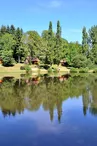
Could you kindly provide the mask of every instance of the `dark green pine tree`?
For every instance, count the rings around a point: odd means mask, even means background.
[[[10,34],[16,35],[15,34],[15,32],[16,30],[14,25],[11,25],[10,28]]]
[[[57,41],[59,41],[61,37],[61,30],[60,21],[58,19],[57,24],[57,30],[56,35]]]
[[[21,27],[20,32],[21,30],[21,35],[23,35],[23,29]]]
[[[91,48],[90,52],[91,50],[90,55],[90,57],[92,61],[96,64],[97,64],[97,25],[92,27],[91,28],[89,31],[89,40],[90,42],[89,43]]]
[[[82,34],[82,54],[86,56],[90,55],[89,54],[89,50],[88,41],[88,35],[86,29],[86,27],[83,27]]]
[[[5,34],[7,29],[6,26],[2,25],[0,31],[1,35]]]
[[[10,29],[9,25],[7,25],[6,32],[9,33],[10,33]]]
[[[18,27],[16,30],[15,37],[16,43],[14,55],[16,62],[17,60],[19,64],[21,60],[22,49],[21,51],[21,49],[22,41],[21,41],[23,33],[21,29]]]
[[[48,35],[47,38],[48,36],[47,43],[47,47],[45,59],[45,63],[47,64],[51,63],[52,65],[53,61],[53,32],[52,27],[52,23],[50,20],[49,25],[48,31]]]
[[[53,33],[52,26],[52,22],[50,20],[49,25],[48,33],[49,39],[51,38]]]
[[[55,64],[59,64],[61,57],[61,30],[60,21],[57,21],[57,28],[56,37],[56,41],[55,52],[54,50],[55,54],[54,56],[55,56],[54,62]]]

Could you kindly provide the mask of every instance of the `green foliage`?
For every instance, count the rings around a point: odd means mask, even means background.
[[[29,65],[25,65],[25,69],[27,74],[33,73],[32,72],[32,70],[30,66]]]
[[[15,35],[16,29],[15,31],[15,26],[13,25],[9,26],[11,27],[7,26],[7,30],[10,34]]]
[[[53,66],[52,66],[48,69],[48,73],[58,73],[58,68]]]
[[[61,30],[60,21],[58,19],[57,24],[57,28],[56,37],[58,40],[58,42],[61,37]]]
[[[48,34],[49,36],[48,31],[49,30],[45,30],[41,33],[43,34],[41,35],[43,40],[47,41],[48,39]]]
[[[0,49],[1,47],[0,52],[0,57],[1,57],[3,61],[3,65],[5,66],[9,66],[13,64],[14,62],[15,64],[15,61],[13,57],[14,48],[13,48],[16,42],[15,41],[12,35],[7,33],[6,33],[1,37],[0,42]]]
[[[78,55],[74,57],[72,61],[72,66],[76,68],[81,68],[81,67],[85,68],[89,66],[91,62],[89,58],[88,60],[85,56],[81,55]]]
[[[79,73],[88,73],[89,69],[87,68],[80,68],[79,71]]]
[[[50,20],[49,24],[48,35],[49,38],[51,38],[53,34],[52,26],[52,22]]]
[[[52,68],[49,68],[48,71],[48,73],[52,73],[53,72]]]
[[[7,30],[6,26],[2,25],[0,29],[0,31],[1,35],[5,34],[7,31]]]
[[[12,51],[5,50],[3,51],[4,55],[2,54],[3,65],[6,66],[12,66],[15,62],[15,61],[12,57]]]
[[[77,42],[74,43],[70,42],[67,47],[67,48],[64,53],[66,54],[65,57],[70,67],[71,65],[72,67],[72,62],[75,56],[77,56],[80,52],[81,45]],[[74,65],[74,67],[75,67],[75,66]]]
[[[89,56],[93,63],[96,64],[97,64],[97,26],[95,26],[91,27],[91,29],[89,31],[89,44],[91,49],[90,54],[90,56]]]
[[[87,67],[91,68],[97,64],[97,26],[92,26],[89,31],[89,33],[86,28],[87,27],[83,27],[82,32],[82,44],[80,44],[76,41],[77,42],[69,42],[63,38],[61,36],[62,31],[60,23],[60,21],[57,21],[57,23],[56,32],[53,31],[53,25],[51,21],[50,20],[48,30],[44,30],[40,36],[37,31],[27,31],[25,34],[21,28],[17,28],[13,25],[8,25],[6,26],[2,25],[0,29],[0,56],[3,60],[3,65],[12,65],[14,61],[15,62],[21,63],[25,61],[25,59],[29,56],[33,58],[39,58],[41,63],[44,64],[51,64],[49,65],[55,64],[59,64],[61,59],[66,59],[66,61],[69,67],[79,68],[81,67],[85,68]]]
[[[86,29],[86,27],[83,27],[82,34],[82,54],[88,56],[89,54],[89,50],[88,39],[88,35]]]
[[[70,73],[78,73],[78,68],[71,68],[70,71]]]
[[[21,66],[20,69],[21,70],[25,70],[25,66]]]
[[[42,43],[40,35],[35,31],[29,31],[25,34],[24,41],[27,46],[28,50],[28,55],[30,55],[32,57],[38,57],[38,59],[41,55],[42,49]]]
[[[58,73],[58,69],[56,68],[54,68],[53,71],[54,73]]]
[[[57,42],[55,42],[55,46],[54,50],[55,48],[54,53],[55,53],[54,56],[55,54],[54,62],[55,64],[59,64],[59,63],[61,59],[62,45],[61,47],[62,42],[61,35],[61,30],[60,21],[57,21],[57,29],[55,41]]]
[[[15,59],[19,64],[21,61],[21,57],[23,52],[22,45],[22,30],[18,27],[16,30],[15,34],[15,38],[16,42],[14,54]],[[13,34],[14,32],[15,31],[13,27],[12,26],[12,30],[11,30]]]

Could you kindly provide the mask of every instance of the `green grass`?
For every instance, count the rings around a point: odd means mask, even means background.
[[[87,68],[80,68],[79,71],[79,73],[88,73],[89,71],[89,69]]]
[[[70,73],[78,73],[80,71],[76,68],[71,68],[70,71]]]
[[[74,68],[69,69],[69,68],[61,66],[62,65],[57,66],[59,65],[52,65],[48,70],[43,68],[40,68],[36,65],[30,65],[30,68],[32,68],[32,72],[43,74],[50,72],[52,72],[51,69],[52,68],[53,68],[53,72],[58,73],[56,72],[63,73],[67,73],[65,72],[70,73],[88,73],[86,72],[93,73],[97,73],[97,68],[90,69],[88,70],[85,68],[78,69]],[[21,65],[23,68],[24,64],[16,64],[12,67],[6,67],[0,66],[0,73],[3,73],[7,75],[9,73],[18,73],[22,74],[26,73],[26,71],[21,69]],[[35,72],[34,70],[35,68]],[[38,68],[38,72],[37,70]]]

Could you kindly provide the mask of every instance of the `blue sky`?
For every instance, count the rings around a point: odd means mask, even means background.
[[[7,25],[13,24],[17,27],[22,27],[24,31],[33,30],[35,30],[39,32],[40,35],[42,31],[43,30],[48,29],[49,20],[53,22],[53,28],[55,32],[56,30],[56,24],[57,20],[60,20],[62,28],[62,36],[69,41],[77,41],[81,42],[81,31],[84,25],[85,26],[86,26],[88,30],[92,25],[96,25],[97,23],[97,0],[14,0],[0,0],[0,25]]]

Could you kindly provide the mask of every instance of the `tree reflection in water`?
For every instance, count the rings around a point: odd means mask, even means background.
[[[54,110],[57,109],[59,123],[61,121],[62,111],[62,102],[70,98],[74,98],[74,97],[78,98],[82,95],[83,107],[83,114],[86,115],[88,110],[91,114],[92,114],[96,116],[97,114],[97,77],[91,74],[91,75],[86,74],[82,75],[78,74],[80,75],[67,75],[57,76],[57,77],[45,75],[40,77],[41,76],[36,76],[32,78],[26,78],[24,77],[20,79],[16,80],[15,78],[11,77],[4,77],[0,83],[0,105],[2,112],[4,116],[5,117],[9,115],[15,116],[17,114],[22,114],[25,109],[27,109],[31,111],[36,111],[41,107],[39,106],[43,106],[43,109],[49,111],[50,116],[50,120],[53,121],[54,114]]]

